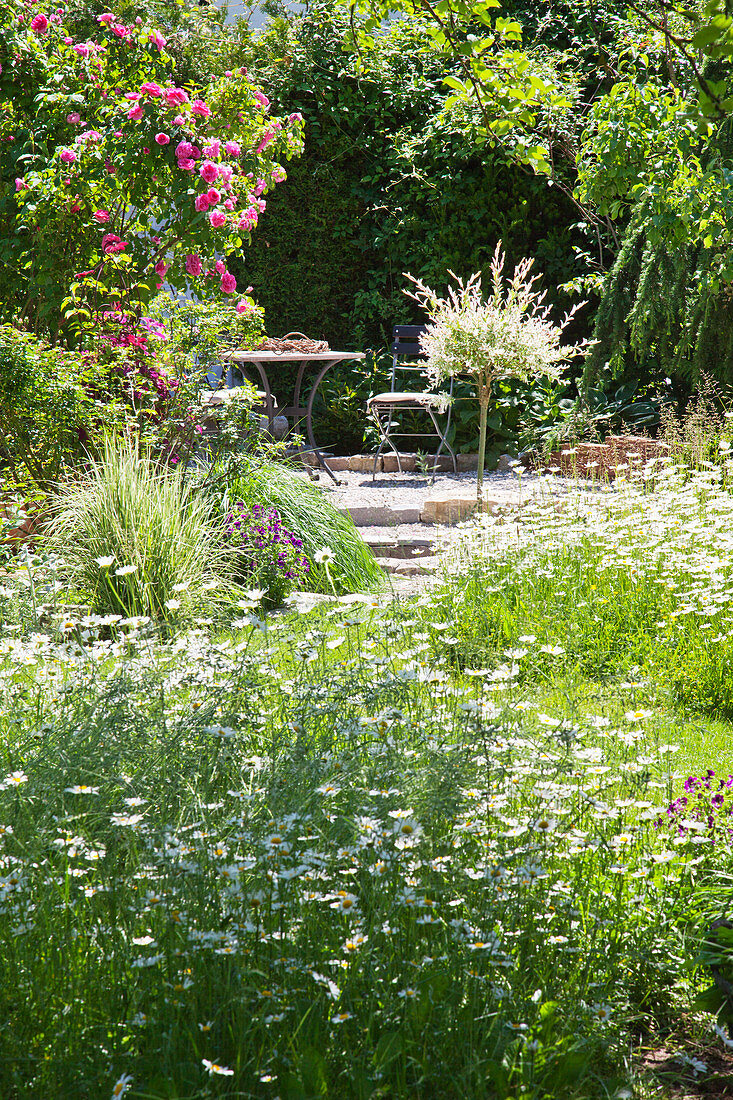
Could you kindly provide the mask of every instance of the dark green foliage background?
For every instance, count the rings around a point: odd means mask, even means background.
[[[440,290],[446,290],[448,268],[465,277],[480,268],[486,271],[498,239],[504,242],[510,262],[531,253],[544,273],[550,297],[556,298],[556,286],[576,274],[572,245],[578,241],[570,227],[578,216],[567,199],[547,187],[547,181],[509,163],[502,152],[477,144],[471,117],[443,114],[445,69],[428,48],[419,27],[395,24],[391,36],[363,58],[364,74],[355,76],[354,58],[345,47],[346,19],[335,7],[313,4],[308,15],[288,26],[276,19],[253,46],[253,60],[276,112],[300,110],[306,121],[306,153],[288,166],[289,179],[268,197],[267,211],[237,274],[253,286],[271,335],[297,329],[336,346],[377,348],[386,346],[393,325],[422,319],[402,292],[407,285],[402,273],[409,270]]]

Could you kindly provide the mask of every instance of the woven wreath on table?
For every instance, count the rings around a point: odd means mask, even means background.
[[[261,342],[255,350],[264,350],[282,354],[290,353],[319,354],[330,350],[327,341],[319,341],[313,340],[301,333],[287,333],[283,338],[270,337]]]

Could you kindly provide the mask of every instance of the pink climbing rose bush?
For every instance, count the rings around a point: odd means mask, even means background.
[[[269,102],[244,69],[218,77],[205,87],[182,86],[176,79],[175,63],[160,32],[144,23],[124,24],[111,10],[98,16],[98,32],[89,41],[77,42],[64,26],[62,9],[12,0],[0,12],[0,139],[9,178],[0,177],[2,192],[11,191],[16,216],[11,231],[13,255],[6,267],[21,314],[53,332],[90,324],[103,311],[117,306],[140,313],[162,285],[206,295],[236,295],[236,280],[227,267],[227,258],[243,250],[266,207],[266,194],[286,176],[282,162],[302,152],[302,118],[295,114],[283,119],[271,117]]]

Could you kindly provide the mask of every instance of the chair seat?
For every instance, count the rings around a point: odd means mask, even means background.
[[[413,404],[418,406],[433,405],[441,405],[446,400],[435,394],[412,392],[398,392],[387,392],[376,395],[368,399],[367,405],[383,405],[387,406],[399,404]]]

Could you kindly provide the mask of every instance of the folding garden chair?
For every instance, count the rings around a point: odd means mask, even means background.
[[[397,374],[403,372],[417,374],[425,380],[425,364],[418,340],[426,326],[399,325],[394,327],[391,348],[393,355],[390,390],[373,396],[367,401],[367,409],[375,421],[380,434],[380,444],[375,456],[372,476],[374,480],[379,459],[386,446],[396,455],[398,470],[402,472],[400,452],[392,440],[406,438],[436,438],[440,441],[433,457],[433,479],[437,468],[437,460],[444,449],[451,454],[453,469],[457,473],[456,455],[446,439],[450,428],[453,387],[452,377],[448,394],[426,391],[407,391],[398,389]],[[427,414],[432,425],[422,430],[404,431],[404,416],[406,414]]]

